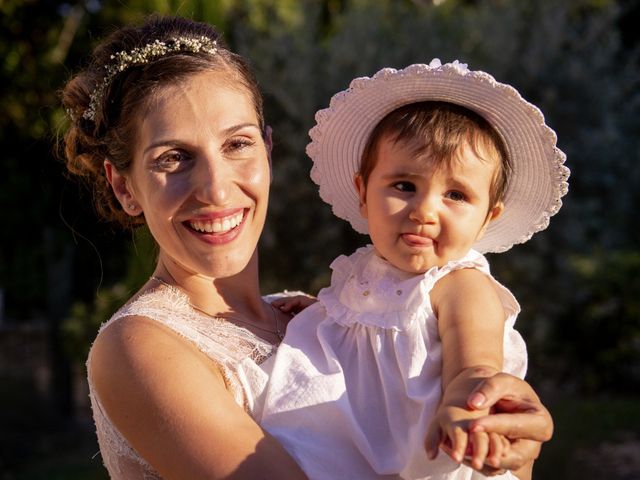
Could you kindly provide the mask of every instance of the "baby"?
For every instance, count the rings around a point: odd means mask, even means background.
[[[466,459],[475,469],[497,464],[509,445],[508,439],[490,432],[468,432],[468,421],[489,412],[468,410],[466,398],[480,380],[501,370],[522,377],[526,370],[526,347],[513,326],[520,308],[512,294],[492,277],[483,252],[501,252],[543,230],[561,205],[561,198],[567,191],[568,171],[552,130],[545,125],[542,113],[509,86],[499,83],[485,72],[471,71],[458,61],[443,65],[436,59],[429,65],[413,65],[403,70],[384,69],[371,78],[355,79],[348,90],[333,97],[329,108],[318,112],[307,151],[314,162],[311,176],[337,216],[350,222],[358,232],[369,234],[372,244],[333,261],[331,286],[320,291],[317,303],[301,296],[282,300],[275,304],[286,311],[297,312],[276,355],[263,364],[270,376],[256,413],[257,420],[287,448],[311,479],[427,478],[432,479],[472,479],[478,474],[460,462]],[[514,474],[527,479],[531,466]],[[440,447],[450,455],[437,456]],[[515,478],[510,471],[499,478]]]

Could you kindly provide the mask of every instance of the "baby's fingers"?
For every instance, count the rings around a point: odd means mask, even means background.
[[[303,295],[296,295],[296,296],[280,298],[275,300],[271,302],[271,305],[285,313],[293,314],[297,314],[317,301],[318,300],[314,297]]]
[[[470,434],[471,452],[470,459],[472,468],[479,470],[483,467],[484,464],[490,449],[490,445],[489,434],[482,432],[474,432]]]
[[[301,302],[295,298],[288,298],[278,299],[271,302],[272,306],[276,308],[285,313],[291,313],[289,314],[297,313],[305,308],[301,304]]]
[[[485,462],[490,466],[498,468],[500,465],[502,455],[506,453],[509,449],[510,444],[508,439],[501,435],[491,431],[488,435],[489,441],[489,450],[487,458]]]
[[[467,453],[468,443],[468,433],[460,427],[454,426],[449,428],[446,435],[447,439],[442,446],[444,451],[456,462],[461,463]]]
[[[291,300],[285,297],[283,298],[279,298],[272,301],[271,300],[271,305],[272,305],[277,308],[281,308],[287,305],[290,301]]]

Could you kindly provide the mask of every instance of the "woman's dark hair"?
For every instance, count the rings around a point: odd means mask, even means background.
[[[211,25],[179,17],[151,16],[141,25],[124,27],[111,34],[95,48],[87,68],[72,78],[64,87],[61,93],[62,103],[70,118],[70,125],[63,138],[64,158],[68,171],[84,180],[93,191],[95,207],[101,216],[129,228],[144,224],[143,216],[131,217],[125,213],[111,189],[104,172],[103,164],[107,158],[119,172],[127,172],[131,166],[132,150],[137,134],[135,123],[145,104],[159,89],[182,82],[193,74],[208,71],[225,71],[231,76],[230,80],[245,88],[251,96],[260,126],[264,130],[262,98],[255,77],[244,58],[228,50],[218,32]],[[157,41],[170,43],[174,38],[199,39],[204,38],[216,43],[215,53],[208,51],[177,50],[151,58],[145,64],[130,64],[104,85],[108,65],[114,65],[114,56],[150,45]],[[105,89],[96,98],[95,93],[103,84]]]

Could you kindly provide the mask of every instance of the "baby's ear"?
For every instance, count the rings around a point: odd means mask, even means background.
[[[504,203],[500,200],[489,212],[486,218],[485,222],[477,236],[476,241],[480,240],[484,235],[485,232],[491,221],[495,220],[501,215],[504,210]]]
[[[367,219],[366,194],[366,186],[362,177],[359,173],[356,173],[354,177],[354,184],[356,188],[358,194],[359,202],[359,209],[361,214],[363,218]]]
[[[503,213],[504,209],[504,202],[500,201],[496,203],[496,204],[490,211],[488,217],[488,221],[492,221],[496,219]]]

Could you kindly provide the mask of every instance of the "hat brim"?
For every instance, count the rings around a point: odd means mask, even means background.
[[[513,169],[504,199],[505,207],[503,214],[490,223],[484,235],[472,248],[482,252],[502,252],[517,244],[527,241],[533,234],[548,227],[549,219],[562,207],[561,197],[567,193],[569,170],[564,164],[566,155],[556,147],[556,133],[546,125],[542,111],[522,98],[513,87],[498,82],[486,72],[467,70],[466,65],[455,62],[442,65],[435,61],[430,64],[414,64],[402,70],[383,69],[370,78],[364,77],[353,80],[349,88],[333,96],[329,108],[316,112],[316,124],[309,133],[312,140],[307,147],[307,153],[314,162],[310,176],[319,187],[321,198],[332,206],[334,214],[350,222],[355,230],[364,234],[368,233],[366,220],[360,215],[358,197],[354,184],[354,176],[358,170],[365,145],[373,128],[390,112],[404,105],[421,101],[445,101],[471,109],[486,119],[496,130],[503,140],[512,163]]]

